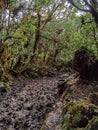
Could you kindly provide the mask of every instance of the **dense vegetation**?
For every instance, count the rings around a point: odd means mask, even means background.
[[[46,75],[50,73],[55,73],[59,70],[63,70],[65,66],[65,64],[73,58],[73,55],[76,50],[82,46],[85,46],[96,55],[97,55],[98,51],[98,36],[96,24],[91,14],[92,13],[85,12],[81,12],[75,8],[70,4],[66,1],[62,0],[44,0],[42,1],[38,0],[32,1],[28,1],[20,0],[22,1],[14,0],[10,0],[6,1],[2,0],[0,2],[0,12],[1,16],[0,23],[0,77],[5,77],[10,79],[12,75],[16,76],[22,74],[26,76],[37,75],[37,74],[42,75]],[[79,6],[83,7],[85,3],[79,3],[78,2]]]
[[[98,130],[98,0],[0,0],[0,130],[48,130]]]

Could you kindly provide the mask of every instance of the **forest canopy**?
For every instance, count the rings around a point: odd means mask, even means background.
[[[74,0],[68,0],[68,2],[78,9],[82,11],[91,13],[92,17],[93,15],[94,20],[98,26],[98,0],[78,0],[80,1]]]
[[[36,71],[42,75],[50,73],[54,73],[59,70],[63,70],[67,63],[67,62],[72,60],[75,51],[82,46],[86,47],[97,56],[98,52],[98,30],[97,26],[98,22],[98,1],[88,0],[89,1],[83,0],[40,0],[1,0],[0,3],[0,60],[0,69],[1,75],[8,77],[13,74],[15,75],[19,74],[23,74],[29,72],[29,75],[32,75],[31,71],[34,75]]]

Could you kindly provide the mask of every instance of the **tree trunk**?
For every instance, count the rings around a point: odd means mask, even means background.
[[[35,41],[33,51],[33,53],[35,53],[38,43],[40,39],[40,27],[41,21],[41,17],[39,11],[40,13],[40,9],[37,14],[38,15],[38,19],[37,28],[35,36]]]

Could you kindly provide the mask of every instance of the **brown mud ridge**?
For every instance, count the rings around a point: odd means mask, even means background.
[[[61,75],[53,77],[49,77],[30,79],[19,79],[12,82],[12,86],[10,90],[0,89],[0,130],[62,130],[61,125],[62,125],[61,118],[63,112],[62,111],[63,104],[66,103],[66,104],[72,101],[78,102],[82,101],[88,103],[89,103],[88,98],[90,94],[92,94],[92,98],[91,99],[95,98],[96,99],[92,100],[90,104],[94,104],[98,107],[98,98],[95,92],[98,92],[98,82],[92,82],[85,80],[80,80],[78,74],[74,74],[70,72],[63,75]],[[66,128],[62,129],[65,130],[65,129]]]
[[[58,85],[59,93],[59,94],[61,98],[62,103],[63,101],[62,114],[62,120],[61,124],[62,126],[62,130],[98,130],[98,82],[94,81],[87,81],[89,80],[80,79],[78,75],[76,74],[72,74],[68,77],[63,78],[65,79],[60,80]]]

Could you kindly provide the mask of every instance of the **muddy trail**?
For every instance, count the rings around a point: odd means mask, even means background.
[[[14,80],[11,84],[11,89],[9,90],[4,89],[2,86],[0,89],[0,130],[40,130],[43,122],[44,121],[47,114],[48,113],[52,111],[55,107],[56,101],[57,103],[59,99],[56,91],[58,80],[59,80],[61,76],[57,76],[53,77],[49,77],[30,79],[20,79]]]
[[[51,77],[44,77],[28,79],[24,79],[22,78],[18,79],[14,79],[11,83],[11,87],[9,90],[4,87],[0,86],[0,130],[61,130],[65,130],[70,122],[70,120],[69,119],[69,123],[67,119],[68,124],[66,124],[66,118],[64,118],[63,125],[61,121],[63,119],[62,116],[67,115],[67,110],[65,114],[64,112],[65,112],[64,108],[63,110],[64,104],[68,105],[70,109],[70,103],[72,103],[71,107],[74,107],[70,110],[74,110],[75,113],[77,113],[74,109],[75,107],[78,112],[78,106],[79,108],[79,113],[81,110],[81,105],[87,113],[88,114],[84,116],[88,116],[89,114],[93,116],[91,118],[87,117],[88,120],[84,130],[98,130],[98,126],[97,125],[95,129],[88,129],[89,126],[89,122],[94,119],[93,118],[94,117],[98,118],[98,82],[93,81],[93,82],[85,80],[79,78],[79,75],[71,72],[67,72],[67,73]],[[82,124],[81,123],[81,122],[76,123],[76,124],[80,124],[82,125],[77,126],[74,130],[79,129],[84,128],[84,124]],[[94,108],[94,113],[89,112],[88,108],[92,108],[90,107]],[[79,117],[77,117],[80,121],[83,120]],[[71,128],[67,127],[71,130],[71,129],[73,125],[71,123]],[[76,117],[77,116],[73,113],[73,118],[74,116]],[[94,127],[91,124],[90,125],[90,126]]]

